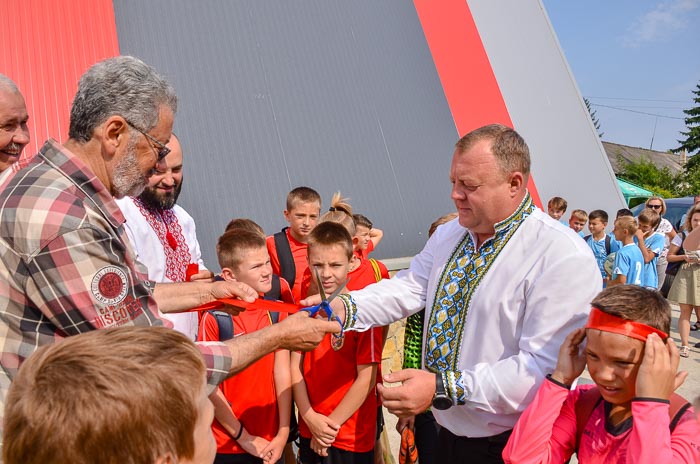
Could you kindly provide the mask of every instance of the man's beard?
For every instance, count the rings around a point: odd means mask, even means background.
[[[158,192],[157,187],[146,187],[139,196],[139,198],[147,207],[151,209],[168,210],[174,207],[181,191],[182,185],[182,180],[176,184],[171,192],[164,193]]]
[[[138,157],[136,151],[136,141],[132,138],[126,148],[126,154],[118,163],[115,167],[112,180],[114,193],[115,198],[122,198],[126,196],[138,196],[148,184],[148,178],[139,170]]]

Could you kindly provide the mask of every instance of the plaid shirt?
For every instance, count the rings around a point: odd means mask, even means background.
[[[66,337],[97,329],[127,325],[164,325],[164,321],[157,317],[157,305],[152,295],[154,283],[147,280],[147,269],[135,259],[124,229],[125,219],[109,191],[81,160],[53,140],[48,140],[29,165],[14,174],[0,177],[0,366],[0,412],[4,407],[4,400],[11,381],[23,361],[40,347]],[[210,386],[217,385],[227,376],[231,363],[230,350],[223,343],[199,343],[207,365]]]

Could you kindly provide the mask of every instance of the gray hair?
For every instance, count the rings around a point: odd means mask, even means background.
[[[91,140],[94,129],[113,115],[120,115],[143,131],[149,131],[158,123],[159,111],[162,105],[168,106],[175,114],[177,107],[177,98],[174,88],[150,66],[137,58],[129,56],[120,56],[102,61],[92,66],[80,79],[77,92],[72,105],[70,119],[69,138],[84,142]]]
[[[15,82],[4,74],[0,73],[0,91],[8,91],[16,93],[20,93],[20,92]]]

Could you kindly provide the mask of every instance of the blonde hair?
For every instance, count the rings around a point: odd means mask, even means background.
[[[309,233],[308,246],[308,251],[317,246],[326,246],[341,245],[346,253],[348,260],[352,258],[354,249],[352,241],[352,236],[342,224],[331,221],[320,223]]]
[[[39,349],[23,363],[7,394],[4,416],[3,455],[5,464],[39,464],[54,462],[85,464],[94,463],[122,464],[152,463],[160,456],[169,454],[177,458],[193,458],[195,449],[194,431],[198,416],[198,404],[207,371],[201,354],[193,342],[183,334],[169,328],[128,326],[94,331],[72,336]]]
[[[454,212],[442,216],[433,222],[430,227],[428,231],[428,237],[431,237],[436,230],[438,226],[442,225],[458,217],[458,212]]]
[[[634,235],[638,228],[637,222],[635,218],[630,216],[622,216],[615,220],[614,225],[624,230],[628,231],[630,235]]]
[[[335,192],[331,201],[331,205],[328,212],[324,213],[319,220],[319,224],[325,222],[334,222],[340,224],[345,227],[351,237],[355,235],[356,229],[352,208],[349,202],[349,198],[343,198],[340,192]]]
[[[244,251],[251,250],[257,250],[263,248],[267,249],[265,237],[254,231],[241,228],[229,228],[219,239],[217,245],[217,256],[221,269],[226,268],[237,269],[242,262],[242,255]]]
[[[649,207],[649,202],[656,200],[656,201],[660,201],[661,205],[661,210],[660,215],[662,216],[666,213],[666,209],[667,210],[665,201],[662,197],[656,196],[651,196],[653,197],[649,197],[646,201],[644,206]]]
[[[588,219],[588,213],[585,211],[580,209],[576,209],[571,212],[571,218],[576,218],[582,221],[587,221]]]

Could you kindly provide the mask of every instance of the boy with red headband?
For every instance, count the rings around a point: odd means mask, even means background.
[[[626,285],[607,288],[596,297],[586,326],[572,332],[562,345],[555,370],[542,385],[536,395],[517,423],[503,453],[505,463],[564,463],[576,452],[580,464],[615,463],[697,463],[700,459],[700,427],[688,402],[674,392],[685,380],[687,372],[677,372],[680,358],[676,346],[668,337],[671,314],[669,303],[657,292],[637,286]],[[570,386],[586,367],[596,385],[582,385],[571,391]]]

